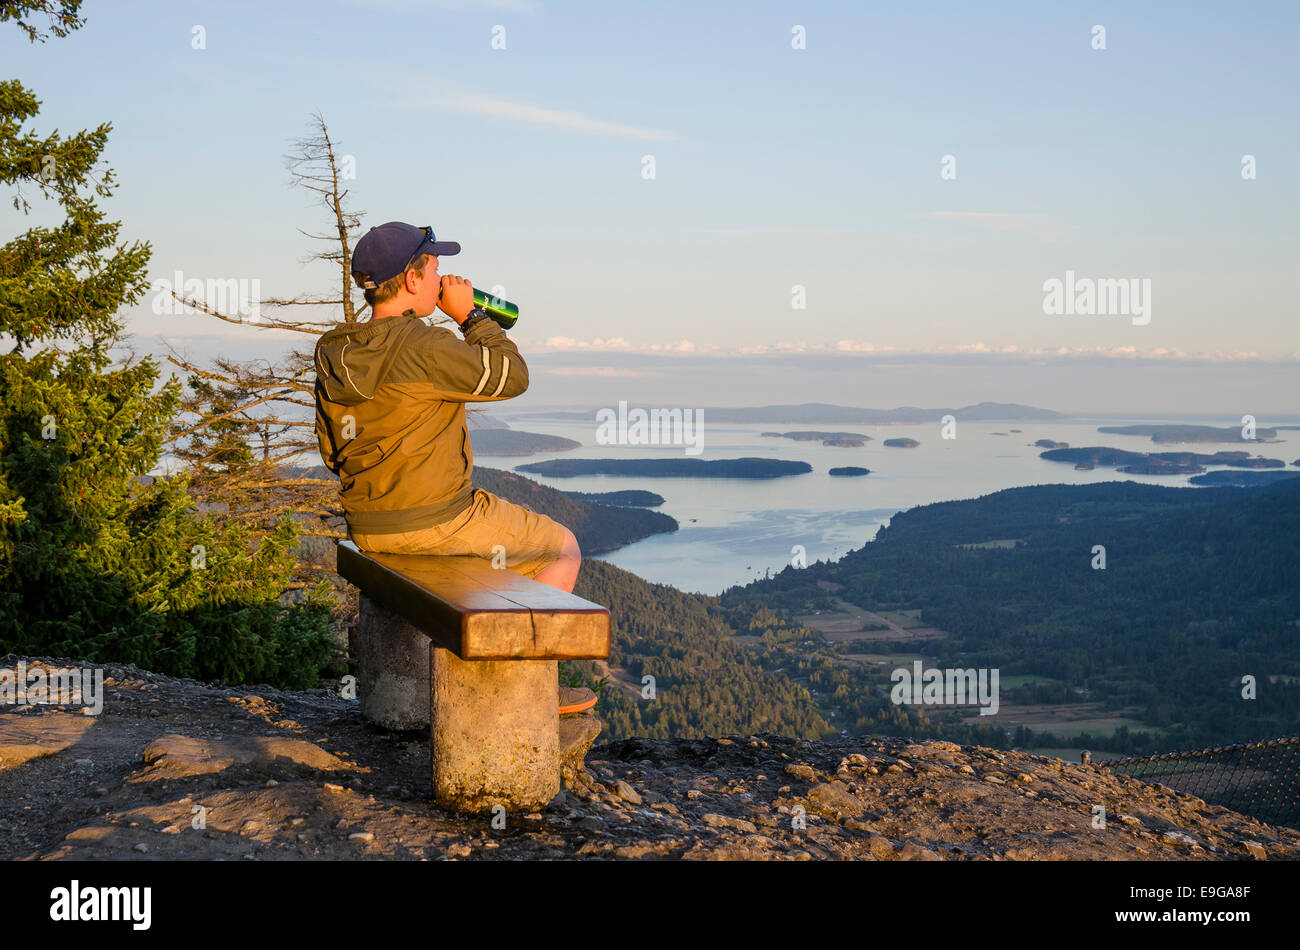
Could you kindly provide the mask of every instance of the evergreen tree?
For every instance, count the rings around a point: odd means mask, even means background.
[[[124,325],[117,311],[140,301],[147,289],[148,244],[119,244],[120,223],[107,221],[95,201],[113,193],[113,172],[97,167],[111,127],[107,124],[70,136],[40,135],[25,126],[40,111],[38,98],[16,80],[0,81],[0,183],[14,190],[13,207],[29,214],[32,198],[57,205],[65,219],[54,227],[34,227],[0,245],[0,344],[10,348],[0,356],[0,651],[130,663],[175,675],[312,687],[331,648],[324,583],[300,603],[284,609],[279,600],[293,566],[296,529],[287,517],[254,548],[242,526],[218,526],[195,513],[185,478],[151,478],[179,400],[180,383],[172,379],[155,391],[159,368],[153,360],[121,354]],[[0,21],[15,19],[34,41],[45,38],[22,18],[45,12],[56,36],[80,26],[76,3],[6,3],[0,4]]]

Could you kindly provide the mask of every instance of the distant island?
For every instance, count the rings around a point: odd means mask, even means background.
[[[1257,439],[1243,439],[1240,426],[1216,427],[1200,425],[1170,425],[1103,426],[1098,428],[1100,433],[1140,436],[1150,436],[1154,443],[1233,443],[1275,440],[1277,429],[1257,427],[1255,432]]]
[[[665,498],[653,492],[642,490],[620,490],[607,492],[590,492],[568,491],[562,493],[567,496],[586,503],[608,505],[632,507],[655,507],[661,505],[665,502]]]
[[[528,472],[555,477],[571,477],[587,475],[602,475],[668,477],[745,478],[771,478],[812,472],[812,466],[805,462],[749,457],[736,459],[708,460],[691,458],[619,459],[556,459],[516,466],[516,471]]]
[[[1118,471],[1127,474],[1156,475],[1164,475],[1197,474],[1205,472],[1204,466],[1194,462],[1185,462],[1165,461],[1153,458],[1149,458],[1143,461],[1119,467]]]
[[[786,438],[796,441],[821,441],[823,446],[842,447],[863,447],[867,441],[872,441],[871,437],[861,433],[824,431],[818,430],[795,430],[787,432],[763,432],[761,436]]]
[[[570,439],[552,435],[528,432],[500,427],[487,428],[470,428],[469,432],[472,449],[475,455],[497,457],[534,455],[540,452],[567,451],[580,447],[582,443]]]
[[[567,527],[574,533],[584,554],[606,553],[655,534],[677,531],[680,526],[676,520],[660,512],[589,503],[574,499],[555,489],[511,472],[476,466],[472,474],[472,486],[514,502],[553,519]]]
[[[1069,418],[1063,413],[1016,404],[982,402],[975,405],[958,408],[921,408],[909,406],[883,410],[817,403],[752,407],[703,407],[699,409],[701,419],[716,423],[765,423],[803,425],[828,424],[872,425],[915,424],[941,421],[946,414],[963,421],[1041,421]],[[550,419],[594,420],[594,409],[573,411],[517,413],[511,417],[543,416]]]
[[[889,447],[913,448],[919,446],[919,442],[909,438],[893,438],[884,440],[883,445]]]
[[[1206,486],[1262,487],[1285,479],[1300,478],[1300,472],[1282,471],[1219,471],[1194,476],[1189,481],[1192,485]]]
[[[832,467],[827,471],[830,476],[846,477],[855,476],[864,476],[869,474],[870,470],[866,468],[854,466],[841,466],[839,467]]]
[[[1068,442],[1057,442],[1050,439],[1040,439],[1033,443],[1033,446],[1048,449],[1062,449],[1070,447]]]
[[[552,518],[572,530],[584,555],[608,553],[652,535],[676,531],[680,526],[674,518],[659,512],[588,502],[570,497],[565,493],[513,473],[475,465],[472,474],[472,485]],[[338,481],[338,476],[322,465],[307,467],[281,466],[281,472],[294,477]],[[301,542],[303,550],[318,550],[333,558],[334,541],[330,538],[305,536]]]
[[[1197,474],[1204,472],[1205,465],[1221,465],[1238,468],[1279,468],[1285,465],[1281,460],[1256,458],[1243,451],[1223,451],[1212,454],[1187,452],[1143,453],[1105,447],[1057,448],[1039,453],[1040,457],[1049,461],[1074,463],[1076,470],[1087,470],[1094,466],[1118,467],[1121,472],[1128,474],[1166,475]]]

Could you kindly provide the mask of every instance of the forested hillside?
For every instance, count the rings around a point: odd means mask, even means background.
[[[1003,678],[1034,673],[1057,682],[1002,691],[1038,702],[1066,702],[1085,695],[1112,708],[1135,707],[1160,738],[1123,733],[1116,741],[1125,751],[1223,742],[1295,731],[1300,713],[1300,480],[1260,489],[1184,489],[1115,482],[1084,486],[1041,486],[1008,490],[975,500],[928,505],[900,513],[868,544],[833,564],[818,563],[726,592],[721,601],[728,605],[763,604],[792,611],[831,607],[837,597],[870,610],[919,609],[922,622],[949,634],[931,648],[939,666],[998,667]],[[1243,677],[1255,677],[1257,699],[1242,699]],[[1105,547],[1105,569],[1095,569],[1096,545]],[[902,643],[876,643],[876,649],[907,647]],[[849,692],[862,692],[869,675]]]
[[[812,738],[834,733],[806,688],[793,683],[785,673],[766,668],[758,652],[732,642],[733,631],[715,598],[685,593],[666,585],[652,584],[611,564],[590,560],[584,562],[574,593],[610,608],[614,638],[609,664],[623,684],[608,680],[602,692],[600,715],[607,736],[691,737],[762,731]],[[573,665],[593,676],[597,664],[586,663]]]

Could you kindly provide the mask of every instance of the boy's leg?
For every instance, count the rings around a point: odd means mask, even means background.
[[[504,567],[571,593],[581,562],[580,548],[572,532],[554,520],[482,490],[475,490],[473,505],[449,523],[421,530],[396,534],[368,535],[349,531],[349,536],[363,551],[454,556],[472,556],[499,561],[504,558]],[[561,715],[582,712],[595,704],[595,695],[590,690],[559,687]]]
[[[536,580],[571,592],[581,560],[578,544],[571,531],[551,519],[478,488],[472,505],[451,522],[412,532],[378,535],[352,534],[353,539],[362,550],[396,553],[481,557]]]
[[[534,579],[567,592],[573,591],[581,561],[581,553],[575,536],[566,527],[565,539],[559,558],[538,572]]]

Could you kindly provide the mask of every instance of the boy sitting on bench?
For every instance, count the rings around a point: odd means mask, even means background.
[[[472,284],[462,277],[438,274],[438,257],[460,252],[458,242],[437,241],[431,228],[392,222],[371,229],[356,244],[350,270],[373,313],[369,321],[337,326],[321,336],[315,350],[316,427],[322,460],[341,480],[341,495],[350,537],[362,551],[503,558],[506,568],[571,593],[582,559],[574,534],[558,522],[470,485],[473,455],[466,423],[466,403],[507,400],[524,392],[529,384],[527,365],[506,333],[483,309],[474,307]],[[562,713],[580,712],[596,703],[592,691],[563,688],[560,700]],[[446,328],[428,326],[421,320],[439,308],[458,324],[463,340]]]

